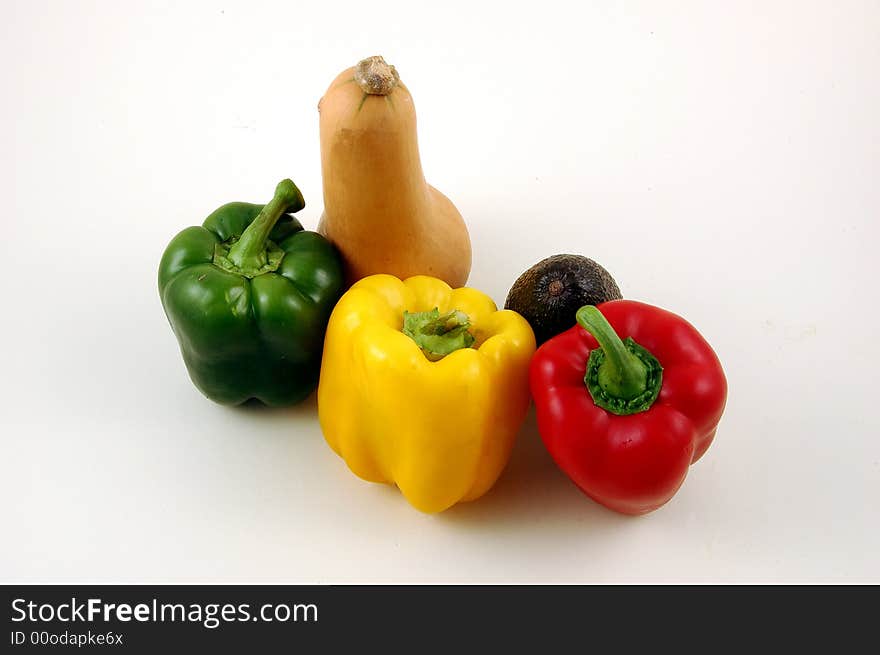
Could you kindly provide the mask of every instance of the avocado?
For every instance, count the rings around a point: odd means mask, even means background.
[[[597,305],[603,302],[622,298],[618,285],[608,271],[595,261],[581,255],[559,254],[542,260],[523,273],[511,287],[504,308],[515,311],[523,316],[533,328],[538,345],[575,325],[577,309],[585,305]]]

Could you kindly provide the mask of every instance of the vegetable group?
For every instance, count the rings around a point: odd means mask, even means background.
[[[404,278],[416,275],[429,275],[443,280],[453,287],[461,287],[467,280],[471,265],[471,248],[468,232],[461,215],[449,199],[426,182],[422,171],[416,133],[416,116],[412,97],[395,70],[380,57],[370,57],[341,73],[332,83],[319,103],[321,155],[325,210],[317,228],[342,252],[347,278],[350,283],[372,274],[385,273]]]
[[[503,471],[532,396],[536,404],[539,433],[554,460],[588,496],[619,513],[642,514],[661,507],[677,492],[691,464],[707,452],[726,404],[727,382],[715,352],[690,324],[668,311],[622,298],[617,283],[601,265],[581,255],[558,255],[541,260],[516,279],[502,311],[484,293],[463,286],[470,272],[471,250],[467,229],[454,204],[425,181],[420,164],[413,101],[394,68],[380,57],[370,57],[337,76],[319,104],[321,152],[325,208],[316,232],[307,232],[291,214],[305,207],[302,195],[290,179],[280,182],[269,204],[229,203],[214,211],[200,227],[187,227],[169,243],[158,269],[159,294],[192,381],[209,399],[234,406],[253,398],[273,407],[297,403],[317,386],[318,418],[327,444],[364,480],[395,484],[414,508],[435,513],[486,494]]]
[[[369,481],[395,483],[410,503],[422,512],[439,512],[460,501],[474,500],[489,490],[505,466],[529,403],[528,366],[535,347],[533,333],[524,319],[512,311],[498,311],[491,298],[471,288],[452,289],[441,280],[420,275],[403,281],[389,275],[373,275],[358,282],[340,299],[329,321],[318,393],[318,415],[326,441],[359,477]]]
[[[556,462],[589,497],[614,510],[627,514],[642,514],[658,508],[671,498],[685,479],[689,466],[705,453],[712,441],[726,401],[727,386],[723,370],[712,348],[688,322],[670,312],[639,302],[620,300],[583,308],[577,312],[578,325],[546,342],[537,352],[530,366],[530,381],[541,437]]]
[[[333,246],[317,233],[304,231],[301,224],[286,212],[297,212],[305,206],[302,196],[291,180],[281,181],[270,204],[264,205],[236,202],[224,205],[207,217],[202,226],[187,227],[170,242],[162,258],[158,274],[159,292],[166,315],[179,341],[181,352],[192,381],[207,397],[219,403],[235,405],[253,398],[274,406],[294,404],[309,394],[317,383],[323,338],[327,320],[343,284],[341,264]]]

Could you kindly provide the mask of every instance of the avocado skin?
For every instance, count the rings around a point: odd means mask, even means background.
[[[584,305],[597,305],[604,302],[623,298],[619,287],[608,271],[594,260],[580,255],[558,254],[542,260],[523,273],[512,286],[505,303],[505,309],[513,310],[522,315],[532,327],[539,345],[576,324],[576,311]]]

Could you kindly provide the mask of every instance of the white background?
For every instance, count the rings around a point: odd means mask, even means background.
[[[0,27],[0,294],[2,311],[0,579],[5,582],[880,582],[880,443],[877,261],[880,209],[880,6],[875,2],[640,2],[516,3],[146,2],[4,2]],[[542,448],[531,411],[505,474],[487,497],[436,516],[418,514],[393,488],[359,481],[326,445],[317,426],[315,396],[293,410],[229,409],[208,402],[191,385],[158,298],[155,275],[161,252],[174,234],[229,200],[265,202],[281,177],[292,176],[307,197],[302,223],[314,229],[322,207],[316,103],[337,72],[374,53],[395,64],[417,102],[422,160],[428,180],[453,199],[469,223],[475,255],[470,283],[502,304],[512,281],[535,261],[558,252],[579,252],[600,261],[614,274],[626,296],[663,306],[689,318],[715,347],[729,376],[729,399],[716,442],[669,505],[641,519],[616,515],[589,501],[560,473]]]

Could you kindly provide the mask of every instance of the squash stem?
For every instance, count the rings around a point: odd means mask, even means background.
[[[399,82],[399,76],[394,66],[386,63],[382,56],[372,56],[360,61],[355,68],[354,78],[365,94],[386,96],[391,93]]]

